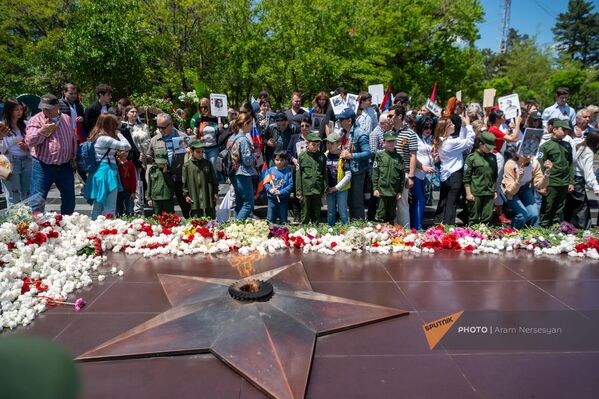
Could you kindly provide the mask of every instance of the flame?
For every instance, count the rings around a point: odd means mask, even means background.
[[[240,276],[244,278],[254,275],[256,272],[254,265],[254,263],[264,258],[266,255],[258,254],[249,254],[247,255],[230,255],[228,258],[229,263],[235,268],[236,268]]]

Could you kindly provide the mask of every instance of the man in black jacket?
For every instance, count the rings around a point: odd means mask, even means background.
[[[73,129],[77,134],[79,143],[80,143],[86,140],[87,136],[83,131],[84,109],[78,98],[78,91],[76,86],[71,83],[66,83],[63,88],[63,98],[59,100],[61,113],[68,115],[71,119],[71,125]],[[81,126],[78,130],[78,123]]]
[[[84,119],[84,124],[86,133],[90,134],[93,129],[100,114],[107,112],[110,107],[110,103],[112,98],[112,87],[107,84],[99,84],[96,88],[96,93],[98,100],[92,104],[86,109]]]

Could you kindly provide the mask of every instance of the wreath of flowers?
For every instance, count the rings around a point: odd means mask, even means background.
[[[301,249],[304,253],[315,252],[328,255],[344,252],[387,254],[407,252],[417,254],[448,250],[478,254],[487,253],[496,254],[518,250],[529,250],[536,256],[567,254],[572,257],[599,259],[599,241],[597,231],[578,231],[571,225],[563,223],[555,230],[537,229],[516,230],[509,228],[495,229],[487,226],[459,227],[439,225],[420,232],[386,224],[356,223],[340,226],[298,226],[292,227],[270,226],[263,220],[219,224],[211,220],[184,220],[175,215],[163,214],[147,219],[117,219],[101,216],[94,222],[86,215],[33,214],[25,207],[13,207],[6,215],[0,225],[0,329],[30,324],[37,315],[49,306],[66,305],[81,309],[86,302],[82,299],[67,303],[66,298],[76,290],[92,284],[94,280],[102,281],[108,273],[123,276],[123,270],[104,265],[106,251],[140,254],[146,257],[161,255],[174,255],[178,256],[198,254],[210,255],[234,252],[243,255],[255,253],[260,255],[273,254],[280,250]]]

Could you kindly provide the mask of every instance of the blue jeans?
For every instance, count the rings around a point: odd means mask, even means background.
[[[425,190],[426,186],[426,180],[414,177],[413,181],[413,185],[410,191],[412,197],[412,201],[410,205],[410,226],[412,229],[421,230],[422,228],[422,223],[426,205],[427,199]]]
[[[46,164],[36,159],[32,159],[32,170],[30,186],[30,206],[35,213],[35,211],[44,212],[46,199],[52,184],[56,184],[61,196],[61,214],[66,215],[73,214],[75,207],[75,202],[74,179],[73,170],[69,162],[61,165],[52,165]]]
[[[254,193],[252,180],[252,176],[240,175],[236,175],[232,178],[235,194],[235,216],[237,220],[244,220],[251,216],[254,206]]]
[[[2,185],[4,189],[7,203],[7,207],[15,205],[22,201],[26,200],[29,196],[32,167],[32,158],[29,156],[12,156],[12,174],[8,180],[2,180]]]
[[[327,222],[330,226],[334,226],[336,222],[336,216],[338,211],[342,224],[346,224],[349,223],[348,206],[348,201],[349,189],[344,191],[338,191],[334,193],[328,193],[327,198]]]
[[[109,214],[116,216],[116,209],[118,193],[118,188],[110,192],[106,197],[106,203],[104,204],[98,201],[93,202],[92,212],[91,216],[92,220],[96,220],[99,215],[103,215],[105,216]]]
[[[280,203],[275,196],[268,195],[267,221],[272,224],[277,224],[277,218],[280,224],[287,224],[289,198],[279,196]]]
[[[529,184],[521,187],[511,200],[507,200],[507,204],[512,211],[514,215],[512,218],[512,227],[516,229],[521,229],[525,226],[535,227],[539,225],[539,208],[535,199],[535,191]]]

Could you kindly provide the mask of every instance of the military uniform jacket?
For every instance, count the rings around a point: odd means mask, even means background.
[[[147,171],[147,184],[148,182],[147,197],[151,200],[168,200],[172,199],[174,190],[174,183],[171,177],[172,171],[168,167],[164,173],[157,164],[152,164]]]
[[[570,143],[562,140],[557,140],[551,139],[540,146],[539,151],[538,160],[544,172],[544,160],[550,160],[553,165],[549,173],[549,181],[548,186],[566,186],[574,183],[574,170],[572,156],[572,149]]]
[[[498,170],[496,156],[491,153],[484,155],[478,150],[468,155],[465,162],[463,178],[464,185],[470,187],[471,193],[475,196],[479,196],[494,195],[498,174]]]
[[[190,196],[193,200],[191,207],[192,210],[208,209],[216,207],[216,202],[213,197],[218,191],[218,184],[215,176],[215,172],[211,162],[206,159],[197,160],[190,159],[184,163],[182,170],[183,192],[183,196]]]
[[[373,190],[378,190],[381,196],[395,196],[403,190],[405,175],[403,163],[403,158],[401,154],[397,152],[390,152],[386,150],[376,154],[375,160],[373,164]]]
[[[326,161],[326,156],[320,152],[315,153],[305,152],[299,156],[296,168],[296,195],[301,196],[317,195],[321,196],[325,194],[327,186]]]

